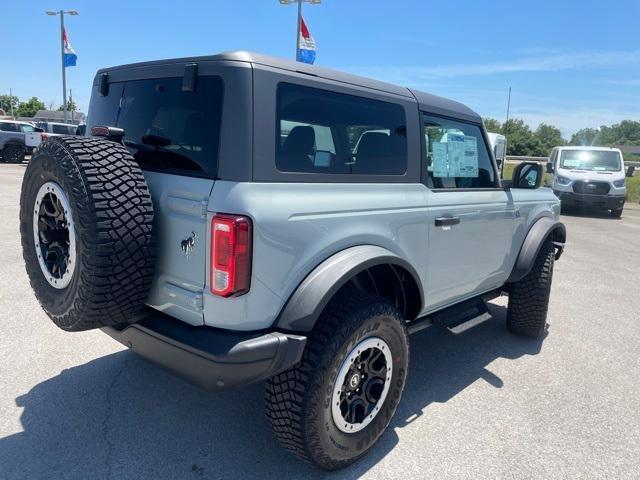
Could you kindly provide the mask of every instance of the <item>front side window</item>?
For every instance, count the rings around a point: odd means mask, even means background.
[[[595,150],[565,150],[561,152],[560,163],[560,168],[572,170],[607,171],[620,171],[622,168],[620,155],[617,151]]]
[[[220,77],[199,77],[195,92],[182,92],[182,78],[174,78],[130,81],[125,84],[116,126],[125,130],[124,141],[138,163],[149,168],[165,171],[184,171],[199,172],[212,176],[217,175],[217,163],[222,107],[223,85]]]
[[[493,188],[497,186],[494,168],[480,126],[472,124],[425,114],[423,118],[426,157],[424,161],[428,177],[428,185],[436,189],[443,188]]]
[[[407,148],[405,112],[402,106],[386,102],[289,84],[281,84],[278,88],[276,134],[276,166],[280,172],[382,175],[403,175],[407,168]]]

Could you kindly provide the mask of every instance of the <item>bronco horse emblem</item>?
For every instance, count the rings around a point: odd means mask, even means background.
[[[193,230],[188,238],[181,241],[181,249],[183,253],[186,258],[189,258],[192,251],[195,246],[195,242],[197,237],[196,233]]]

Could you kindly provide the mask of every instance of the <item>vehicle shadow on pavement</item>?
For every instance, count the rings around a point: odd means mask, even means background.
[[[58,479],[125,478],[179,479],[186,478],[323,478],[327,477],[358,478],[364,475],[399,443],[396,431],[427,412],[419,421],[428,422],[428,406],[435,402],[445,402],[480,378],[499,388],[503,382],[484,368],[497,358],[514,358],[539,353],[541,342],[522,339],[509,334],[504,327],[506,312],[504,307],[492,306],[494,319],[457,337],[432,328],[411,337],[411,371],[403,399],[392,425],[368,455],[352,467],[337,473],[327,474],[307,466],[284,451],[272,437],[263,414],[263,384],[219,394],[206,393],[172,376],[128,351],[122,351],[67,370],[37,385],[15,401],[23,410],[21,420],[24,431],[0,440],[0,478],[54,478]]]

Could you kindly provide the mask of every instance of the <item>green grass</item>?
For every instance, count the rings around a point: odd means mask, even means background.
[[[627,201],[631,201],[636,202],[640,201],[640,171],[635,176],[630,178],[626,178],[627,190],[627,195],[626,197]],[[504,168],[503,177],[505,179],[511,179],[512,177],[513,170],[515,166],[514,164],[506,164]],[[545,173],[545,177],[544,184],[550,186],[551,186],[552,182],[552,176]]]
[[[626,178],[627,190],[627,197],[626,197],[628,201],[636,201],[634,202],[640,201],[640,173],[635,176],[630,178]]]

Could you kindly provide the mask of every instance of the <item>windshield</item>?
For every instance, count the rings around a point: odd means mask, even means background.
[[[620,154],[615,151],[593,150],[566,150],[562,152],[560,162],[560,168],[572,170],[607,171],[621,171],[621,163]]]

